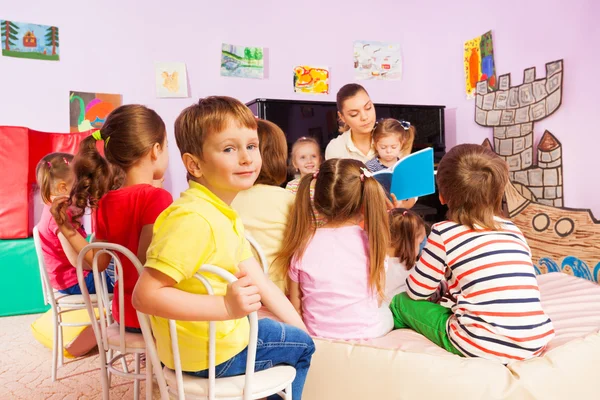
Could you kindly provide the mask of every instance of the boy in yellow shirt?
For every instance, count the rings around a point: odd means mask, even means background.
[[[153,238],[147,253],[145,268],[134,290],[133,303],[136,309],[153,316],[152,321],[160,359],[169,369],[174,367],[170,347],[167,318],[177,320],[177,324],[182,370],[203,377],[208,377],[208,358],[206,353],[208,338],[208,321],[217,321],[217,335],[216,376],[221,377],[245,374],[249,326],[246,315],[261,308],[262,301],[284,324],[268,319],[259,319],[258,340],[255,369],[260,370],[284,363],[296,368],[292,397],[300,400],[304,383],[315,347],[300,317],[283,293],[266,277],[251,252],[240,217],[230,206],[238,192],[252,187],[260,171],[262,161],[258,146],[257,123],[251,111],[239,101],[230,97],[215,96],[202,99],[182,112],[175,122],[175,138],[188,174],[189,188],[159,216],[154,225]],[[214,288],[215,295],[207,295],[202,283],[193,277],[204,264],[216,265],[236,275],[240,279],[230,285],[211,273],[202,273]]]

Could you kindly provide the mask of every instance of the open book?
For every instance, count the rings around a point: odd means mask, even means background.
[[[435,193],[433,148],[427,148],[422,150],[415,152],[401,159],[389,169],[378,171],[373,173],[373,177],[382,185],[388,195],[391,193],[395,195],[397,200],[403,200]]]

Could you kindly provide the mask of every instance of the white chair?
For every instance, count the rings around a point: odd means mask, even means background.
[[[34,226],[33,233],[34,244],[38,261],[41,283],[45,305],[50,305],[52,311],[53,331],[52,364],[52,381],[55,382],[57,375],[57,367],[64,365],[63,334],[62,327],[67,326],[73,327],[90,326],[91,322],[73,323],[63,322],[62,317],[65,313],[86,308],[86,304],[82,295],[70,295],[61,293],[55,290],[51,286],[47,270],[45,265],[38,227]],[[104,295],[107,301],[112,297],[107,291],[105,283],[101,291]],[[90,300],[94,307],[97,303],[97,295],[91,295]]]
[[[151,363],[146,363],[146,374],[140,374],[140,355],[146,352],[146,346],[142,334],[126,332],[124,320],[124,300],[119,301],[119,321],[113,323],[111,319],[106,317],[110,314],[111,304],[100,297],[97,303],[99,318],[93,318],[92,323],[99,351],[101,379],[104,400],[109,400],[110,376],[113,374],[134,380],[134,400],[139,398],[139,386],[141,380],[146,380],[146,399],[152,399],[152,368]],[[93,258],[92,271],[95,282],[99,282],[101,275],[98,271],[98,257],[103,254],[107,254],[111,256],[114,263],[115,277],[121,280],[123,279],[123,268],[118,253],[128,258],[137,269],[138,275],[143,270],[143,266],[134,254],[123,246],[106,242],[95,242],[84,247],[78,256],[77,265],[77,273],[89,316],[95,315],[90,296],[85,285],[83,271],[83,265],[85,254],[91,250],[98,249]],[[128,370],[125,360],[126,354],[133,354],[135,363],[133,374]],[[124,285],[119,285],[117,295],[120,300],[124,298]],[[113,366],[116,361],[121,361],[122,369],[118,369]],[[112,356],[115,350],[116,355]]]
[[[269,276],[269,264],[265,254],[262,248],[258,242],[252,236],[249,232],[245,232],[245,236],[248,241],[256,254],[258,256],[258,260],[263,269],[265,275]]]
[[[147,315],[138,311],[138,316],[146,344],[148,355],[153,365],[161,395],[161,399],[166,400],[173,396],[179,400],[190,399],[207,399],[212,400],[216,398],[232,400],[237,399],[249,400],[262,398],[278,392],[286,400],[292,400],[292,383],[296,375],[296,370],[290,366],[277,366],[254,373],[257,344],[258,326],[258,318],[256,312],[249,314],[250,326],[250,338],[248,346],[246,370],[245,375],[215,379],[216,331],[216,325],[214,321],[209,322],[209,344],[207,353],[209,364],[209,379],[201,378],[182,373],[178,344],[176,323],[172,320],[168,321],[170,334],[171,346],[175,367],[174,371],[166,367],[162,368],[157,352],[149,319]],[[234,282],[237,278],[224,269],[210,265],[203,265],[200,270],[218,275],[228,282]],[[201,281],[210,295],[214,294],[212,287],[208,281],[199,273],[194,276]]]

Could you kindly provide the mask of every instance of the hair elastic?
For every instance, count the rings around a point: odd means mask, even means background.
[[[373,174],[367,169],[363,167],[360,168],[362,172],[360,176],[361,182],[364,182],[364,177],[369,178],[373,177]]]
[[[98,131],[95,131],[92,135],[93,138],[97,141],[103,140],[101,135],[101,131],[100,130],[96,130]]]

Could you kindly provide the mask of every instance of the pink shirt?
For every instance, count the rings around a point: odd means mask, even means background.
[[[371,293],[368,283],[369,270],[368,249],[368,241],[366,233],[357,225],[337,228],[319,228],[309,243],[301,260],[292,262],[289,272],[289,278],[298,283],[301,289],[303,318],[310,334],[314,336],[337,339],[363,339],[380,336],[378,303],[376,294]]]
[[[76,268],[70,263],[63,249],[58,236],[59,228],[51,214],[49,205],[45,205],[40,220],[38,224],[38,228],[44,261],[51,285],[55,290],[64,290],[78,283],[76,272]],[[78,231],[85,239],[86,233],[82,226]],[[84,271],[84,275],[88,275],[89,271]]]

